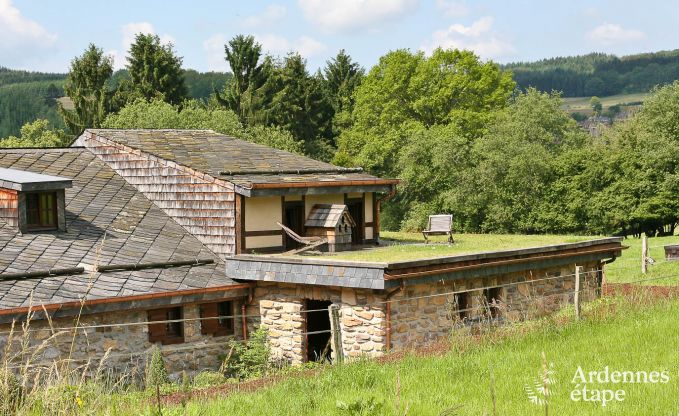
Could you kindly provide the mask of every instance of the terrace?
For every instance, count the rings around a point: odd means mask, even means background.
[[[464,234],[455,236],[456,244],[442,243],[447,237],[435,237],[432,244],[424,244],[418,234],[384,232],[382,246],[364,246],[354,250],[335,253],[308,252],[302,255],[273,254],[268,255],[256,254],[237,255],[227,261],[227,274],[237,279],[370,289],[387,289],[400,286],[402,279],[416,278],[422,283],[438,279],[455,280],[464,278],[490,276],[534,269],[542,269],[603,260],[610,262],[622,253],[622,238],[606,237],[550,235],[508,235]]]

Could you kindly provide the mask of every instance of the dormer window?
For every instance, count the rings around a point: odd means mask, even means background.
[[[9,225],[16,228],[21,232],[35,232],[59,230],[66,231],[65,207],[65,189],[72,187],[72,179],[13,169],[0,168],[0,217]]]
[[[57,192],[42,192],[38,193],[27,193],[25,197],[26,215],[26,226],[28,230],[53,230],[58,228],[57,196]]]

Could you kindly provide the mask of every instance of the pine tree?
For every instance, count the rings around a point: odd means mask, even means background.
[[[255,41],[253,36],[238,35],[232,39],[225,46],[225,60],[229,63],[233,76],[230,82],[225,88],[223,95],[216,91],[217,100],[224,106],[235,112],[243,123],[252,125],[261,120],[257,120],[256,112],[263,105],[261,98],[262,88],[266,82],[271,69],[271,60],[266,58],[262,60],[261,45]]]
[[[109,96],[106,84],[112,73],[112,58],[104,55],[102,49],[97,48],[94,44],[90,44],[82,56],[76,58],[72,61],[70,71],[64,87],[65,94],[69,97],[73,105],[73,110],[67,110],[59,103],[59,111],[63,118],[65,123],[74,135],[79,135],[85,128],[98,128],[105,117],[108,109]]]
[[[326,66],[324,70],[324,81],[327,96],[329,101],[333,108],[334,113],[333,120],[333,136],[338,136],[340,132],[350,126],[351,112],[354,104],[353,95],[354,90],[360,83],[364,75],[365,71],[357,62],[353,62],[350,56],[343,49],[339,51],[336,57],[326,62]]]
[[[140,33],[136,35],[135,42],[130,46],[127,68],[131,80],[120,83],[118,103],[130,102],[139,97],[149,100],[159,98],[171,104],[179,104],[187,97],[187,93],[182,66],[182,58],[176,55],[172,43],[162,44],[158,35]]]
[[[270,104],[267,109],[267,117],[270,124],[282,127],[290,132],[296,139],[304,141],[307,154],[313,157],[327,159],[329,149],[324,145],[325,139],[331,137],[331,122],[333,113],[332,108],[323,91],[323,79],[320,72],[311,77],[306,68],[306,61],[298,54],[289,54],[282,65],[274,70],[270,84],[274,92]]]

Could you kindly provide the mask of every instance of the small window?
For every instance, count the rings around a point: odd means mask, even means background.
[[[49,230],[57,228],[57,199],[56,192],[42,192],[40,193],[30,193],[26,194],[26,225],[29,230]]]
[[[201,324],[201,333],[205,335],[222,336],[234,334],[234,324],[235,320],[234,313],[234,306],[232,301],[222,301],[224,302],[201,304],[200,308]]]
[[[182,307],[175,307],[173,308],[168,308],[152,310],[148,311],[149,342],[156,342],[160,341],[163,344],[169,344],[184,343],[183,322],[166,322],[164,321],[182,320]]]
[[[487,311],[491,318],[496,318],[500,316],[500,307],[502,303],[502,288],[498,287],[493,288],[488,288],[483,291],[486,304],[488,309]]]

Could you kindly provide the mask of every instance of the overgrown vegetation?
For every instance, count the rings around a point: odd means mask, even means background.
[[[629,297],[604,298],[584,305],[582,321],[575,321],[572,308],[552,316],[511,326],[498,328],[475,337],[460,333],[454,335],[449,344],[442,344],[428,354],[413,353],[385,361],[363,360],[346,365],[327,367],[308,375],[291,377],[251,393],[232,390],[227,396],[217,395],[210,399],[193,400],[179,407],[165,407],[164,413],[197,415],[226,414],[252,415],[273,414],[318,415],[437,415],[446,414],[469,415],[490,414],[509,415],[545,414],[544,403],[533,404],[524,386],[534,382],[537,373],[544,377],[546,364],[550,376],[549,414],[570,415],[599,415],[602,411],[601,402],[571,401],[570,392],[577,387],[571,381],[579,365],[586,371],[603,371],[607,365],[611,371],[671,371],[672,377],[670,383],[596,384],[601,388],[623,388],[626,392],[624,402],[608,402],[605,411],[611,414],[646,414],[671,413],[676,407],[673,365],[679,357],[674,345],[679,339],[673,329],[679,316],[679,301],[658,300],[641,292]],[[113,399],[119,414],[136,414],[145,401],[129,396],[118,396]],[[653,397],[653,408],[649,407],[648,397]]]
[[[270,368],[271,362],[270,347],[266,328],[261,327],[251,333],[247,343],[238,340],[234,340],[229,343],[228,352],[223,358],[223,365],[221,371],[226,377],[242,380],[264,376]]]

